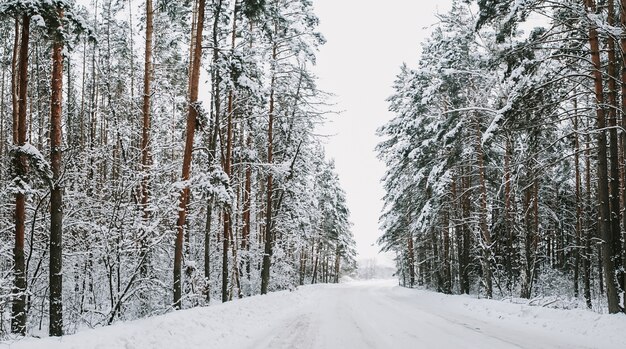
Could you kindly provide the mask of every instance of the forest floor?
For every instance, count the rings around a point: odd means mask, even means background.
[[[482,299],[469,296],[449,296],[437,293],[397,287],[395,281],[357,281],[338,285],[318,285],[301,287],[292,293],[288,291],[253,297],[218,305],[175,312],[152,318],[117,324],[103,328],[82,331],[77,334],[60,338],[29,339],[0,343],[0,349],[8,348],[53,349],[59,348],[94,349],[114,348],[155,349],[234,348],[249,349],[312,348],[526,348],[626,348],[626,338],[623,334],[626,327],[626,315],[603,315],[585,310],[561,310]]]

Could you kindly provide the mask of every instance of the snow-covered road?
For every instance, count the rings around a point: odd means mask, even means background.
[[[575,332],[568,318],[571,314],[567,312],[527,307],[491,301],[483,301],[465,297],[453,297],[395,287],[394,281],[361,282],[331,287],[320,288],[312,292],[304,304],[300,304],[294,312],[257,339],[249,348],[285,349],[292,348],[492,348],[626,348],[626,341],[612,343],[604,338],[595,338],[587,333]],[[516,308],[520,314],[505,310],[511,307]],[[543,311],[545,318],[539,316]],[[594,323],[587,323],[592,328]]]
[[[306,348],[359,349],[368,348],[626,348],[626,340],[622,334],[626,324],[626,315],[601,315],[583,310],[558,310],[486,300],[480,300],[467,296],[448,296],[431,292],[405,289],[396,286],[394,281],[371,281],[332,285],[320,285],[303,287],[293,292],[281,292],[208,307],[176,312],[157,317],[86,331],[59,339],[28,340],[0,343],[0,348],[79,348],[83,349],[126,348],[146,349],[243,348],[257,349]]]

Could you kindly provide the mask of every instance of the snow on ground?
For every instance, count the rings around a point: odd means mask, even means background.
[[[426,291],[406,289],[395,286],[395,281],[364,281],[335,285],[319,285],[302,287],[292,293],[288,291],[253,297],[215,306],[180,311],[152,318],[117,324],[109,327],[83,331],[75,335],[60,338],[30,339],[0,343],[0,349],[53,349],[62,348],[99,349],[118,348],[133,349],[218,348],[222,349],[307,348],[520,348],[626,348],[626,338],[622,335],[626,325],[626,315],[602,315],[584,310],[559,310],[488,300],[481,300],[468,296],[450,296]]]

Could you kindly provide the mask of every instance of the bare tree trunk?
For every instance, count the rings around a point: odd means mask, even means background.
[[[575,178],[576,208],[576,245],[575,254],[574,277],[574,291],[575,297],[579,297],[580,260],[582,226],[582,209],[581,186],[580,163],[580,145],[578,131],[579,131],[577,99],[574,99],[574,138],[574,156]]]
[[[532,185],[523,192],[524,198],[523,202],[524,222],[524,230],[525,234],[524,238],[523,267],[523,274],[520,293],[520,298],[530,298],[532,290],[533,270],[534,260],[532,250],[532,243],[534,235],[533,226],[530,222],[532,219],[531,203],[532,199]],[[548,242],[548,248],[547,255],[550,256],[550,243]]]
[[[604,101],[599,42],[597,30],[594,24],[590,24],[589,31],[589,41],[591,52],[591,57],[594,69],[593,76],[594,80],[596,104],[596,113],[598,133],[597,139],[598,159],[598,193],[600,220],[599,225],[599,230],[603,243],[602,261],[606,283],[606,288],[609,312],[614,313],[619,312],[619,306],[614,274],[614,265],[612,257],[613,243],[610,210],[607,155],[607,148],[606,121],[603,107]],[[594,0],[584,0],[584,4],[587,12],[595,12],[596,8]]]
[[[317,282],[318,269],[320,254],[321,246],[321,242],[318,242],[317,247],[312,255],[313,256],[314,255],[315,257],[313,265],[313,269],[311,283],[312,284],[318,283]]]
[[[451,275],[451,281],[458,279],[459,287],[459,292],[463,293],[462,278],[462,242],[463,238],[462,233],[462,210],[461,199],[459,195],[459,172],[456,172],[457,174],[456,178],[451,182],[451,213],[450,218],[454,233],[451,238],[451,247],[450,258],[452,264],[455,260],[458,266],[456,275]],[[461,185],[461,191],[463,186]]]
[[[140,169],[142,178],[141,179],[139,191],[139,207],[142,213],[141,222],[138,239],[139,241],[139,259],[141,262],[139,266],[139,275],[141,279],[145,279],[149,278],[150,272],[150,260],[149,241],[151,233],[148,228],[151,212],[149,207],[150,195],[151,147],[151,87],[153,71],[152,63],[153,31],[153,17],[154,13],[152,0],[146,0],[145,4],[146,8],[145,48],[144,57],[143,98],[141,128],[142,132],[140,144],[141,154],[141,160]],[[140,308],[140,312],[145,315],[150,303],[150,295],[147,288],[142,288],[139,290]],[[133,94],[134,82],[134,68],[131,63],[131,95]],[[118,142],[121,148],[121,138]],[[117,287],[122,287],[119,281]],[[132,280],[137,279],[134,274]]]
[[[617,62],[615,44],[614,38],[610,34],[607,38],[608,43],[608,99],[609,105],[608,112],[610,167],[609,187],[610,191],[610,211],[612,243],[612,256],[614,267],[613,277],[618,279],[614,281],[618,288],[618,293],[623,274],[621,270],[622,258],[621,230],[620,227],[620,186],[617,123],[617,116],[620,106],[618,102],[617,89]],[[615,13],[614,0],[608,0],[607,4],[608,20],[609,26],[615,26]]]
[[[232,227],[232,217],[231,213],[233,208],[226,205],[223,212],[224,222],[224,230],[222,268],[222,302],[228,301],[228,279],[229,275],[228,264],[228,255],[230,239]],[[224,160],[224,171],[231,181],[232,185],[233,179],[231,166],[232,158],[233,136],[234,92],[232,86],[228,94],[227,126],[226,145],[226,156]],[[237,19],[238,2],[236,0],[234,4],[231,45],[231,54],[234,55],[236,41]]]
[[[437,288],[437,292],[443,292],[443,287],[442,266],[439,249],[439,241],[437,229],[433,229],[428,233],[430,238],[432,254],[431,264],[432,268],[432,275],[434,275]]]
[[[480,205],[479,218],[479,226],[481,233],[482,264],[484,284],[487,298],[493,298],[492,272],[491,269],[492,241],[487,222],[487,194],[485,178],[484,157],[482,146],[482,133],[480,129],[480,123],[478,119],[478,114],[475,117],[475,147],[477,163],[477,168],[479,172]]]
[[[203,291],[207,302],[211,301],[210,300],[210,279],[211,275],[210,271],[210,267],[211,257],[210,259],[211,233],[212,220],[213,206],[210,199],[207,205],[207,210],[205,226],[204,247],[204,267],[205,287]]]
[[[245,177],[244,191],[243,196],[243,216],[242,239],[242,249],[246,251],[246,256],[245,260],[246,268],[246,272],[249,279],[250,269],[250,259],[249,252],[250,242],[249,242],[251,230],[251,188],[252,168],[250,164],[246,164]],[[248,134],[246,143],[249,150],[252,146],[252,138],[250,134]]]
[[[15,281],[13,293],[12,314],[12,322],[11,327],[13,333],[25,334],[26,330],[26,320],[27,316],[26,311],[26,291],[27,285],[25,265],[24,244],[25,222],[26,216],[25,207],[26,195],[22,192],[18,192],[16,196],[15,221],[15,237],[14,260],[15,265],[14,269]],[[17,119],[14,119],[14,143],[20,147],[26,145],[27,137],[27,98],[28,76],[28,54],[30,17],[27,15],[22,16],[21,40],[19,48],[18,77],[16,78],[18,98],[17,104],[18,108]],[[22,150],[16,153],[15,165],[17,175],[26,181],[29,172],[28,159]]]
[[[30,143],[36,146],[39,151],[43,151],[44,127],[44,122],[42,103],[42,91],[41,82],[42,80],[41,76],[42,68],[41,70],[39,48],[40,44],[38,40],[34,40],[34,63],[32,61],[29,69],[34,70],[34,83],[30,84],[29,88],[30,92],[29,96],[31,103],[31,107],[29,111],[29,131],[28,138]],[[33,118],[33,114],[37,114],[38,123],[36,132],[35,132],[37,140],[35,144],[34,138],[33,127],[34,123]]]
[[[74,148],[76,145],[76,141],[79,137],[76,137],[76,98],[74,94],[74,87],[72,84],[72,64],[71,57],[66,57],[65,64],[64,62],[65,67],[67,86],[67,100],[66,104],[67,108],[65,123],[69,126],[67,128],[66,135],[67,143],[72,145]]]
[[[212,45],[213,45],[211,75],[212,83],[211,87],[212,101],[212,123],[210,132],[209,147],[209,172],[216,157],[217,137],[220,132],[219,120],[221,111],[220,106],[221,101],[220,96],[220,90],[221,78],[218,64],[219,56],[219,25],[221,16],[222,2],[223,1],[219,0],[216,5],[216,10],[213,16]],[[210,291],[209,287],[210,283],[210,247],[211,221],[213,214],[213,198],[211,195],[207,203],[207,219],[205,232],[204,265],[204,271],[207,284],[205,291],[206,300],[210,300]],[[197,27],[198,23],[198,4],[194,4],[194,16],[192,20],[192,27]],[[190,55],[195,53],[195,48],[193,43],[190,48]],[[196,40],[196,34],[192,32],[192,41]],[[191,67],[193,67],[193,60],[190,60]],[[219,243],[219,234],[216,240]]]
[[[412,288],[415,284],[415,266],[414,247],[413,238],[412,234],[410,230],[407,225],[408,232],[407,241],[408,264],[409,276],[409,284]]]
[[[53,61],[52,72],[52,78],[50,130],[50,135],[52,182],[50,205],[50,217],[51,221],[50,236],[50,262],[49,269],[50,275],[49,336],[63,336],[62,264],[63,198],[63,188],[61,184],[62,158],[62,114],[63,60],[62,52],[64,44],[62,40],[54,40],[52,56]],[[58,9],[59,19],[64,15],[63,10]]]
[[[5,93],[6,69],[3,65],[2,71],[0,93],[0,154],[0,158],[4,157],[5,151],[5,144],[6,139],[5,128],[6,117],[5,110]],[[3,34],[3,43],[4,47],[3,52],[3,57],[6,57],[8,49],[9,37],[9,31],[8,26],[6,30]]]
[[[591,204],[591,162],[590,137],[588,131],[585,136],[585,190],[586,196],[585,200],[586,204],[585,225],[585,245],[584,250],[585,252],[583,260],[583,272],[584,294],[585,300],[586,298],[587,307],[591,309],[592,305],[591,300],[591,260],[592,254],[591,241],[592,237],[590,224],[590,220],[588,215],[589,207]]]
[[[228,300],[232,300],[234,294],[235,294],[234,290],[236,287],[237,293],[237,298],[242,299],[243,295],[241,291],[241,286],[239,269],[238,250],[238,246],[237,241],[234,235],[232,227],[231,226],[229,238],[231,242],[230,246],[233,259],[233,266],[231,274],[231,285]]]
[[[459,267],[461,271],[461,293],[469,294],[470,290],[470,278],[469,280],[470,261],[471,235],[469,225],[471,201],[470,195],[471,179],[467,172],[461,174],[462,193],[460,197],[462,209],[462,220],[461,224],[462,236],[462,244],[461,246]]]
[[[129,87],[131,107],[134,103],[135,97],[135,79],[134,44],[134,40],[129,40],[130,53],[130,89]],[[133,0],[128,0],[128,19],[129,37],[134,39],[134,34],[133,15],[132,8]],[[133,124],[135,121],[135,113],[132,107],[129,111],[128,115],[130,123]],[[146,22],[147,25],[147,19]]]
[[[300,257],[299,280],[299,285],[303,285],[304,283],[306,272],[306,264],[307,258],[306,253],[303,249],[300,253]]]
[[[97,46],[94,40],[92,45],[91,64],[91,90],[90,92],[88,130],[89,135],[88,140],[89,149],[91,152],[95,148],[96,142],[96,120],[98,104],[98,94],[99,90],[97,86],[98,82],[98,71],[96,68]],[[93,189],[95,185],[94,180],[96,174],[94,169],[93,156],[89,155],[89,164],[88,177],[89,185],[87,188],[87,192],[88,196],[93,195]],[[93,19],[94,35],[98,35],[98,1],[94,0],[94,17]]]
[[[621,96],[622,94],[621,107],[622,113],[626,113],[626,36],[622,35],[620,41],[622,61],[621,69]],[[621,232],[623,244],[622,248],[623,258],[622,257],[623,270],[626,271],[626,212],[623,211],[626,210],[626,183],[622,183],[622,202],[625,207],[622,207],[622,230]],[[625,158],[626,156],[626,130],[626,115],[622,114],[622,153]],[[626,0],[620,0],[620,20],[622,28],[626,28]],[[626,273],[624,273],[622,283],[624,288],[626,289]],[[623,299],[623,309],[626,309],[626,295]]]
[[[85,142],[85,101],[86,79],[86,73],[87,51],[87,39],[84,39],[83,46],[82,70],[81,95],[81,103],[79,121],[79,139],[80,151],[84,150]]]
[[[452,294],[452,279],[451,274],[450,251],[450,212],[448,208],[444,213],[442,228],[443,228],[443,292],[447,294]]]
[[[505,214],[505,229],[507,245],[506,250],[506,269],[508,276],[507,285],[509,290],[511,290],[515,281],[515,277],[513,272],[514,266],[514,259],[516,255],[515,251],[514,242],[515,236],[513,226],[513,219],[512,215],[514,211],[513,206],[514,199],[513,198],[511,180],[511,170],[512,142],[509,135],[507,135],[505,147],[504,181],[505,191],[504,196],[505,206],[504,204]]]
[[[15,20],[14,42],[11,66],[11,84],[12,106],[13,111],[12,116],[13,125],[12,134],[13,143],[18,144],[19,135],[18,131],[19,121],[19,75],[18,64],[20,48],[20,27],[19,16]]]
[[[140,259],[144,261],[140,268],[141,276],[145,278],[148,273],[149,257],[144,258],[148,253],[148,231],[146,231],[150,216],[149,201],[150,194],[149,189],[151,161],[150,136],[151,138],[151,122],[150,107],[151,103],[152,57],[153,27],[153,7],[152,0],[146,0],[146,19],[144,69],[144,81],[142,113],[141,166],[142,177],[140,193],[141,197],[141,207],[143,214],[142,220],[143,220],[140,239]]]
[[[194,54],[192,64],[192,72],[190,76],[190,89],[188,113],[186,128],[185,147],[183,156],[182,179],[185,182],[189,180],[190,175],[193,145],[195,131],[198,115],[197,105],[200,70],[200,64],[202,53],[202,37],[205,9],[205,0],[198,0],[198,12],[196,28],[196,33],[194,45]],[[173,302],[174,308],[179,309],[182,307],[182,267],[184,228],[185,224],[190,191],[188,184],[186,184],[180,195],[177,224],[177,232],[175,244],[174,269],[174,280],[173,284],[174,292],[174,298]]]
[[[194,54],[196,35],[197,26],[198,6],[198,1],[194,1],[192,10],[191,19],[192,23],[191,24],[191,37],[189,51],[189,62],[188,77],[189,81],[191,81],[193,69]],[[189,83],[187,92],[189,96],[191,92],[191,86]]]
[[[273,134],[275,91],[275,73],[273,73],[270,86],[269,114],[268,125],[268,139],[267,162],[270,167],[268,171],[267,182],[266,216],[264,252],[262,264],[261,289],[261,294],[266,294],[267,292],[270,279],[270,270],[272,251],[273,236],[272,233],[272,215],[273,177],[271,166],[273,162]],[[277,56],[277,45],[275,42],[273,46],[272,58],[275,63]],[[316,261],[316,268],[317,266],[317,259]]]
[[[340,266],[341,256],[341,245],[338,245],[336,249],[335,259],[334,272],[334,278],[333,282],[335,283],[339,283]]]

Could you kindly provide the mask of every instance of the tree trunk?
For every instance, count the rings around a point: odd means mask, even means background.
[[[86,76],[87,48],[87,39],[84,39],[83,44],[82,72],[81,85],[81,97],[79,119],[79,141],[79,149],[83,152],[85,145],[85,104]]]
[[[469,277],[470,265],[471,234],[468,220],[470,219],[471,198],[470,197],[471,179],[468,173],[462,173],[461,181],[462,185],[462,195],[460,196],[462,208],[462,221],[461,225],[462,235],[462,245],[460,255],[461,260],[459,268],[461,269],[461,293],[469,294],[470,290],[470,279]]]
[[[12,108],[12,123],[13,127],[12,132],[12,137],[14,145],[18,144],[19,135],[18,131],[19,121],[19,78],[20,78],[18,66],[19,62],[20,44],[20,24],[19,17],[16,17],[15,22],[14,42],[13,49],[11,67],[11,86]]]
[[[205,226],[204,247],[204,267],[205,287],[203,291],[207,302],[210,302],[210,285],[211,273],[210,266],[211,260],[210,255],[211,229],[212,223],[213,205],[210,199],[207,205],[207,210]]]
[[[487,298],[493,298],[492,274],[491,267],[492,245],[492,241],[487,222],[487,192],[485,179],[484,156],[482,145],[482,133],[480,127],[480,123],[478,119],[478,114],[475,117],[475,147],[477,166],[479,177],[480,202],[479,215],[479,226],[481,234],[482,264],[483,278]]]
[[[620,45],[622,54],[621,77],[621,96],[622,94],[621,107],[622,113],[626,112],[626,53],[626,36],[622,35],[620,41]],[[622,250],[623,256],[622,260],[623,266],[623,270],[626,271],[626,213],[622,211],[622,239],[623,243]],[[622,114],[622,153],[625,158],[626,156],[626,130],[626,115]],[[620,17],[621,27],[626,29],[626,0],[620,0]],[[622,199],[623,205],[626,206],[626,183],[622,183]],[[622,282],[624,290],[626,288],[626,273],[624,273]],[[623,309],[626,309],[626,295],[623,299]],[[625,206],[621,209],[626,210]]]
[[[580,157],[579,153],[580,149],[580,145],[578,131],[579,131],[578,116],[577,100],[574,98],[574,118],[573,122],[574,132],[574,156],[575,178],[576,213],[576,243],[574,267],[574,291],[575,297],[579,297],[580,260],[582,225],[582,209],[581,186],[580,163]]]
[[[4,65],[2,68],[2,74],[0,84],[0,96],[2,96],[0,99],[0,159],[4,156],[6,148],[6,140],[5,125],[6,121],[5,104],[5,94],[6,68]],[[7,25],[7,29],[4,33],[2,42],[3,42],[4,47],[2,56],[6,58],[7,54],[9,41],[9,30]]]
[[[270,270],[272,251],[273,236],[272,235],[272,206],[273,184],[273,176],[271,167],[273,162],[273,133],[275,93],[275,73],[272,73],[270,88],[269,113],[268,126],[268,148],[267,162],[269,166],[267,180],[266,214],[265,235],[264,252],[262,264],[261,289],[261,294],[266,294],[267,292],[270,279]],[[277,44],[273,44],[272,58],[274,62],[276,62],[277,54]],[[316,261],[316,268],[317,266],[317,259]]]
[[[620,221],[620,186],[617,123],[617,114],[620,107],[617,94],[617,62],[615,44],[613,37],[609,35],[607,38],[608,43],[608,114],[610,162],[610,174],[609,178],[610,200],[611,239],[612,257],[614,268],[613,279],[618,278],[614,281],[618,288],[618,293],[623,273],[621,270],[622,260],[622,251]],[[608,0],[607,4],[608,14],[608,26],[615,26],[614,0]]]
[[[312,275],[311,284],[313,284],[317,283],[318,267],[320,255],[321,246],[321,242],[317,244],[317,247],[312,255],[312,256],[316,256],[315,257],[313,264],[313,268]]]
[[[243,210],[242,245],[242,250],[246,250],[245,260],[247,277],[249,278],[250,274],[250,258],[249,254],[251,226],[251,195],[252,173],[252,167],[250,164],[246,164],[244,189],[243,198]],[[251,134],[248,134],[246,143],[249,150],[252,146],[252,139]]]
[[[592,309],[591,296],[591,267],[592,247],[591,249],[592,230],[590,226],[591,220],[588,215],[590,210],[591,201],[591,160],[590,137],[589,132],[586,132],[585,139],[585,184],[586,186],[585,190],[586,196],[585,200],[586,204],[585,217],[585,246],[584,250],[585,252],[583,260],[583,272],[584,294],[588,308]]]
[[[212,123],[210,131],[209,148],[208,152],[209,157],[208,161],[209,165],[208,171],[212,171],[213,162],[216,158],[217,137],[220,132],[219,120],[221,111],[220,106],[221,101],[220,96],[220,88],[221,80],[218,63],[219,57],[219,37],[218,32],[221,15],[222,1],[219,0],[213,17],[212,40],[213,47],[212,54],[211,78],[212,80],[211,88],[212,100]],[[204,269],[207,286],[205,289],[205,298],[210,301],[210,294],[209,283],[211,271],[210,270],[210,239],[213,210],[213,198],[211,194],[207,203],[207,219],[205,232],[204,253],[204,258],[205,262]],[[190,57],[195,57],[195,47],[194,43],[197,38],[198,14],[198,3],[194,3],[194,15],[192,21],[192,28],[197,28],[192,34],[192,45],[190,45]],[[189,65],[193,68],[194,62],[192,58]],[[220,240],[218,234],[216,241]],[[190,77],[192,69],[190,69]]]
[[[432,269],[432,274],[434,275],[437,288],[437,292],[443,292],[442,266],[439,249],[439,240],[438,236],[437,229],[432,229],[429,234],[430,235],[431,249],[433,255],[431,261]]]
[[[152,63],[153,20],[153,9],[152,0],[146,0],[146,19],[144,69],[144,84],[142,114],[141,164],[142,177],[140,193],[141,197],[141,208],[143,213],[141,234],[140,239],[140,259],[144,261],[140,269],[142,278],[147,277],[148,273],[149,257],[144,258],[148,253],[148,245],[149,233],[147,230],[150,216],[149,201],[149,186],[151,161],[150,157],[151,149],[150,151],[151,117],[150,113],[151,97]]]
[[[338,245],[336,249],[335,259],[334,272],[334,278],[333,282],[335,283],[339,283],[340,266],[341,256],[341,252],[342,250],[341,245]]]
[[[515,255],[514,250],[514,237],[512,219],[512,197],[511,174],[511,160],[512,148],[510,136],[508,134],[505,143],[504,176],[504,185],[505,189],[504,196],[504,220],[507,245],[506,246],[506,258],[505,267],[508,275],[507,284],[509,291],[512,289],[515,277],[513,271],[513,260]]]
[[[609,313],[615,313],[619,312],[617,289],[615,282],[614,271],[614,265],[612,257],[613,251],[613,241],[610,210],[607,155],[607,142],[605,113],[603,108],[604,102],[599,42],[597,28],[591,23],[589,29],[589,41],[591,52],[591,57],[594,69],[593,74],[596,103],[596,113],[598,134],[597,139],[597,149],[598,162],[597,167],[599,212],[600,216],[599,229],[600,235],[603,240],[602,247],[603,245],[602,261],[606,283],[606,288]],[[584,0],[586,11],[594,13],[596,9],[594,0]]]
[[[305,280],[306,272],[306,266],[307,256],[304,250],[305,249],[303,249],[300,254],[300,266],[299,281],[299,285],[303,285]]]
[[[450,223],[449,210],[446,210],[443,214],[443,222],[442,226],[443,230],[443,292],[447,294],[452,294],[452,279],[451,275],[450,254]]]
[[[413,237],[409,227],[407,226],[408,233],[407,242],[407,246],[408,262],[407,260],[408,265],[409,277],[409,286],[412,287],[415,285],[415,265],[414,250]]]
[[[231,218],[232,207],[226,205],[223,212],[224,222],[223,256],[222,261],[222,302],[228,301],[228,279],[229,275],[228,264],[228,254],[232,225]],[[224,171],[229,178],[232,185],[233,179],[231,166],[232,158],[233,136],[234,92],[232,87],[231,87],[228,94],[227,126],[226,145],[226,153],[224,161]],[[231,44],[231,55],[234,55],[236,41],[237,19],[238,2],[235,1],[233,13],[233,18]]]
[[[62,52],[64,44],[62,40],[55,40],[52,54],[53,64],[52,68],[50,134],[52,182],[50,205],[50,218],[51,222],[50,235],[50,262],[49,269],[50,275],[49,336],[63,336],[62,264],[63,198],[63,188],[61,184],[62,162],[62,114],[63,58]],[[59,18],[63,17],[63,11],[59,10]]]
[[[193,60],[191,64],[192,68],[192,72],[190,76],[190,94],[186,130],[185,145],[183,157],[182,176],[182,181],[187,182],[190,176],[191,163],[194,137],[198,114],[197,106],[200,69],[200,64],[202,52],[202,34],[204,21],[205,5],[205,0],[198,0],[198,11],[195,40],[193,48],[194,52]],[[175,244],[174,267],[174,279],[173,283],[174,295],[173,304],[175,309],[181,309],[182,291],[182,264],[183,250],[184,228],[190,191],[189,186],[186,184],[180,195],[177,224],[177,232]]]
[[[11,328],[13,333],[18,333],[24,335],[26,331],[26,320],[27,316],[26,311],[26,291],[27,285],[25,265],[24,245],[25,241],[25,226],[26,212],[25,213],[26,193],[20,192],[15,195],[16,199],[15,218],[15,229],[14,268],[15,282],[13,291],[12,318]],[[16,80],[18,101],[17,104],[17,119],[14,119],[14,143],[21,147],[26,145],[27,137],[27,101],[28,71],[28,54],[30,17],[25,14],[22,18],[21,39],[19,49],[18,76]],[[16,152],[15,166],[17,175],[23,179],[21,180],[27,181],[29,169],[27,156],[21,151]]]
[[[89,106],[88,131],[89,135],[88,140],[89,150],[94,151],[96,139],[96,117],[98,104],[97,103],[99,89],[96,87],[99,81],[98,76],[98,69],[96,68],[97,46],[96,42],[93,40],[91,51],[91,76],[90,97]],[[88,179],[89,184],[87,188],[87,195],[92,196],[93,194],[95,173],[93,156],[89,156]],[[98,1],[94,0],[94,17],[93,19],[94,35],[98,35],[98,15],[97,11],[98,7]]]

